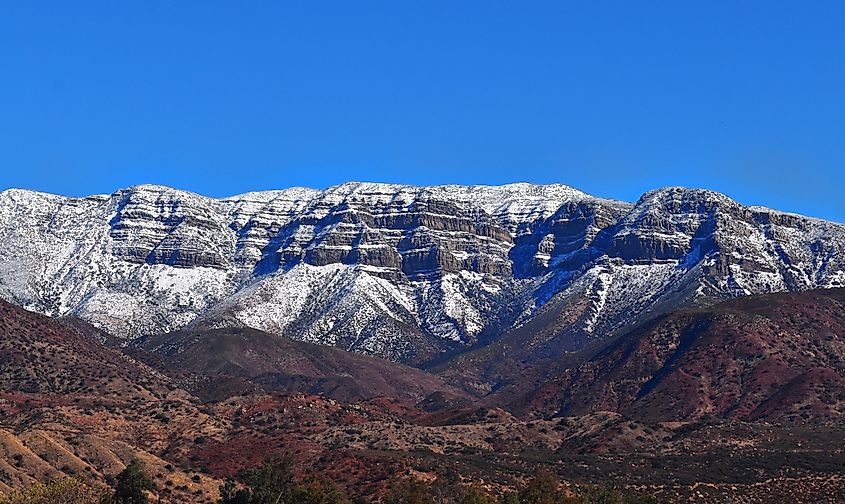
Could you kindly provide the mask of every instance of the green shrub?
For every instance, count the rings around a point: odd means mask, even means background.
[[[395,483],[383,500],[383,504],[434,504],[431,486],[427,483],[423,481],[414,479],[408,479]]]
[[[65,478],[46,485],[38,484],[28,490],[17,490],[6,496],[0,496],[0,504],[105,504],[111,499],[105,488],[88,485],[76,478]]]
[[[154,488],[151,480],[145,471],[143,464],[137,459],[133,459],[122,472],[118,474],[114,497],[115,504],[147,504],[149,501],[148,495]]]

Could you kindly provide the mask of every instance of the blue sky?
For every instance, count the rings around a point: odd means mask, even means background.
[[[705,187],[722,191],[741,201],[845,221],[845,35],[845,3],[824,1],[520,2],[469,1],[243,2],[88,2],[5,2],[0,23],[0,188],[23,187],[71,195],[105,192],[137,183],[162,183],[214,196],[296,185],[324,187],[350,179],[421,184],[450,183],[562,182],[597,195],[634,200],[647,189],[668,185]]]

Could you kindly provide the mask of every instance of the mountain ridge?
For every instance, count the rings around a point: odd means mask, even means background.
[[[186,328],[243,326],[405,362],[423,363],[447,351],[458,351],[493,340],[504,331],[527,322],[552,300],[570,305],[571,342],[607,337],[628,324],[678,307],[706,304],[738,295],[845,285],[845,225],[743,205],[716,191],[668,187],[647,192],[634,204],[594,197],[566,185],[509,184],[502,186],[428,186],[351,182],[321,190],[304,188],[251,192],[219,199],[158,185],[138,185],[106,195],[72,198],[17,189],[0,192],[0,229],[8,237],[0,247],[0,297],[45,314],[77,316],[118,336],[128,339]]]
[[[557,371],[558,375],[511,405],[517,410],[541,415],[579,415],[589,411],[613,411],[643,421],[698,421],[705,417],[787,423],[816,422],[841,422],[845,411],[845,355],[841,338],[845,332],[841,317],[845,311],[845,289],[838,288],[795,293],[776,293],[737,298],[706,308],[677,310],[632,330],[573,366]]]

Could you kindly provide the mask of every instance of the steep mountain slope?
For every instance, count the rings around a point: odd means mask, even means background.
[[[597,199],[565,186],[514,185],[498,187],[422,187],[351,183],[320,191],[299,188],[249,194],[218,200],[159,186],[140,186],[101,196],[75,199],[11,189],[0,194],[0,227],[5,237],[0,244],[0,295],[26,307],[50,314],[74,314],[123,337],[157,334],[186,326],[202,314],[202,326],[246,325],[301,339],[406,360],[471,341],[496,322],[500,306],[512,306],[516,291],[529,293],[534,279],[515,280],[508,255],[514,238],[531,232],[533,223],[560,215],[562,205],[570,203],[598,214],[622,214],[626,204]],[[531,244],[520,247],[525,256]],[[583,225],[596,227],[586,218]]]
[[[845,226],[756,207],[746,207],[711,191],[670,188],[649,192],[634,205],[597,198],[563,185],[449,186],[423,187],[349,182],[321,191],[297,188],[214,199],[159,186],[139,186],[89,198],[68,198],[19,190],[0,192],[0,296],[28,308],[53,315],[75,315],[120,337],[131,338],[186,328],[250,327],[302,340],[418,364],[497,339],[504,331],[531,323],[532,317],[555,318],[554,331],[533,337],[533,344],[559,352],[581,348],[631,325],[681,306],[701,306],[743,294],[845,286]]]
[[[161,335],[140,338],[132,344],[164,358],[154,362],[163,369],[179,373],[189,372],[211,378],[217,384],[227,377],[239,378],[256,384],[269,391],[317,393],[336,400],[352,401],[384,396],[417,402],[437,391],[456,398],[465,397],[465,394],[447,385],[437,377],[420,370],[377,358],[352,353],[339,349],[298,341],[248,328],[227,328],[209,330],[179,331]]]
[[[581,347],[581,341],[594,335],[609,335],[632,324],[681,306],[703,306],[719,300],[756,293],[802,290],[842,286],[845,281],[845,226],[761,208],[743,206],[718,193],[702,190],[667,188],[646,193],[621,220],[599,232],[589,250],[596,257],[585,260],[581,258],[561,265],[561,269],[574,277],[543,311],[556,319],[563,332],[555,334],[556,345],[569,341],[572,348]]]
[[[845,288],[796,293],[782,293],[746,297],[725,302],[704,310],[682,310],[662,317],[623,336],[582,364],[563,370],[559,376],[516,403],[517,409],[542,415],[574,415],[597,411],[615,411],[645,421],[696,420],[706,416],[731,419],[800,422],[840,421],[845,419]]]
[[[563,287],[529,319],[506,332],[492,344],[438,365],[437,372],[481,393],[518,394],[532,389],[602,346],[605,340],[660,315],[682,307],[704,307],[725,299],[757,293],[838,287],[845,277],[845,226],[756,207],[745,207],[720,194],[702,190],[668,188],[646,193],[623,219],[599,232],[588,251],[594,258],[582,258],[562,266],[558,274],[571,280],[561,282]]]

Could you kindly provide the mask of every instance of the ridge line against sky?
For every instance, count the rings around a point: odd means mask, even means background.
[[[845,69],[840,60],[845,51],[845,3],[823,0],[807,5],[784,1],[710,2],[703,6],[671,1],[630,4],[529,1],[517,3],[475,1],[408,3],[329,1],[316,6],[283,1],[264,5],[187,1],[172,4],[91,0],[84,2],[10,3],[0,19],[0,51],[6,76],[0,82],[0,189],[19,187],[73,196],[101,193],[141,183],[159,183],[216,197],[289,186],[325,187],[353,179],[419,184],[500,184],[519,179],[534,183],[563,183],[598,197],[635,201],[644,191],[665,186],[703,187],[740,201],[845,223],[845,148]]]
[[[218,196],[214,196],[195,191],[166,184],[148,183],[142,183],[116,188],[110,191],[78,195],[69,195],[60,193],[27,188],[17,187],[0,188],[0,193],[9,190],[22,190],[72,198],[76,197],[81,198],[96,196],[108,196],[122,190],[140,186],[159,186],[177,191],[195,194],[201,197],[220,200],[231,198],[251,193],[283,191],[290,189],[296,189],[321,192],[345,184],[363,184],[403,186],[422,188],[454,185],[461,187],[471,187],[476,186],[499,187],[510,185],[526,184],[538,186],[546,186],[561,185],[582,193],[589,197],[603,200],[632,205],[637,203],[641,197],[652,191],[676,188],[709,191],[724,195],[739,204],[749,208],[760,208],[782,213],[799,215],[807,218],[824,220],[845,226],[845,222],[791,211],[762,204],[753,204],[741,201],[728,194],[703,187],[671,186],[665,186],[648,189],[637,197],[629,200],[624,200],[587,192],[571,185],[559,182],[543,183],[536,183],[521,181],[515,181],[498,184],[423,184],[382,182],[363,180],[350,180],[342,183],[325,187],[293,186],[252,190],[239,193]]]

